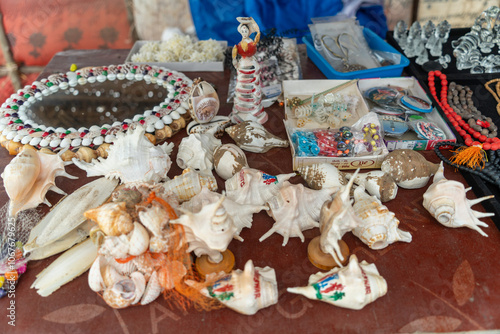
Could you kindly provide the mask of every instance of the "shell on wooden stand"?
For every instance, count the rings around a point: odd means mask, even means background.
[[[245,121],[224,129],[242,150],[256,153],[264,153],[275,147],[288,147],[289,143],[288,140],[282,139],[268,132],[263,125],[253,121]]]
[[[433,183],[429,187],[423,196],[423,205],[430,214],[440,223],[445,226],[454,228],[465,227],[475,230],[485,237],[489,236],[478,226],[488,227],[487,224],[479,220],[479,218],[494,216],[494,213],[484,213],[471,209],[472,206],[486,200],[494,197],[494,195],[484,197],[472,200],[467,199],[466,194],[471,188],[466,189],[462,183],[453,180],[449,180],[444,177],[444,168],[442,162],[434,178]]]
[[[350,309],[359,310],[368,304],[383,296],[387,293],[387,282],[379,273],[374,263],[369,264],[365,261],[359,263],[356,255],[351,255],[348,266],[341,268],[334,268],[330,271],[325,273],[319,272],[310,276],[308,286],[302,287],[288,288],[287,291],[293,293],[302,295],[310,299],[322,301],[336,306]]]

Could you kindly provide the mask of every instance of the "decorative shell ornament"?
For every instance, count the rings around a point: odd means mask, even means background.
[[[43,153],[27,147],[14,157],[6,167],[1,175],[5,190],[10,199],[8,211],[10,217],[17,217],[18,212],[28,209],[37,207],[41,203],[52,206],[50,202],[45,197],[46,193],[51,190],[59,194],[66,195],[66,193],[55,185],[55,177],[62,176],[72,179],[78,178],[66,173],[64,168],[65,164],[59,155]]]
[[[372,171],[367,173],[361,173],[355,178],[354,183],[358,185],[363,186],[369,194],[374,196],[382,202],[387,202],[395,198],[397,194],[398,187],[396,183],[393,178],[389,175],[382,171]],[[345,173],[346,178],[349,179],[353,176],[349,173]]]
[[[203,174],[204,175],[189,168],[183,171],[182,174],[175,177],[171,180],[164,183],[163,184],[164,189],[173,192],[178,197],[181,202],[188,200],[193,197],[200,192],[205,187],[210,190],[215,191],[218,189],[217,185],[217,181],[213,175]]]
[[[279,189],[283,186],[284,182],[296,175],[295,173],[285,174],[281,174],[274,176],[252,168],[242,168],[239,172],[225,182],[226,196],[233,201],[242,204],[263,205],[273,197],[279,193]]]
[[[249,167],[245,153],[237,146],[233,144],[225,144],[216,148],[213,155],[214,159],[214,165],[216,173],[223,179],[226,180],[230,178],[238,172],[245,167]]]
[[[213,263],[219,263],[222,259],[222,254],[227,248],[238,230],[222,204],[226,196],[222,196],[217,202],[204,205],[200,211],[195,213],[189,211],[181,208],[180,209],[183,214],[177,219],[169,221],[172,224],[179,224],[184,226],[185,230],[186,239],[189,244],[188,252],[193,251],[199,257],[206,254]]]
[[[429,187],[423,196],[423,205],[430,214],[440,223],[445,226],[454,228],[465,227],[475,230],[485,237],[489,236],[478,226],[489,227],[486,223],[480,221],[478,218],[489,217],[494,216],[494,213],[484,213],[470,209],[472,206],[486,200],[495,197],[492,195],[472,200],[466,199],[466,194],[471,188],[465,189],[464,185],[458,181],[448,180],[444,177],[444,168],[442,162],[434,178],[433,183]]]
[[[344,259],[340,247],[339,242],[342,238],[344,234],[351,231],[362,223],[355,213],[350,200],[350,191],[359,170],[358,169],[346,186],[342,186],[331,202],[326,202],[321,209],[320,220],[320,230],[321,234],[320,239],[320,248],[325,253],[331,254],[339,266],[342,267],[341,263]]]
[[[362,241],[372,249],[382,249],[397,241],[411,242],[412,238],[411,233],[403,231],[398,228],[399,221],[392,212],[375,197],[367,194],[363,186],[360,186],[354,190],[354,197],[355,201],[353,207],[355,214],[359,217],[361,224],[355,227],[352,232]]]
[[[248,260],[243,271],[239,270],[235,270],[219,279],[212,285],[202,289],[201,291],[205,296],[217,299],[223,304],[229,308],[239,313],[247,315],[252,315],[256,313],[261,309],[276,304],[278,300],[278,291],[275,270],[269,267],[262,268],[254,267],[252,260]]]
[[[324,188],[321,190],[313,190],[305,187],[301,184],[292,184],[287,181],[280,190],[278,195],[274,197],[267,203],[269,207],[268,214],[276,221],[272,228],[258,240],[262,242],[275,232],[281,234],[284,238],[282,246],[286,245],[290,237],[299,237],[303,243],[304,239],[303,231],[319,226],[320,211],[324,203],[331,199],[332,194],[336,192],[339,188]]]
[[[186,128],[187,134],[200,133],[211,133],[217,138],[222,137],[226,128],[232,124],[228,116],[215,116],[210,122],[204,123],[200,123],[195,121],[191,121]]]
[[[335,268],[330,271],[325,273],[319,272],[310,276],[308,286],[303,287],[287,288],[288,292],[302,295],[310,299],[322,301],[336,306],[350,309],[359,310],[368,304],[383,296],[387,293],[387,282],[379,273],[374,263],[369,264],[365,261],[359,263],[356,255],[351,255],[348,266],[341,268]]]
[[[434,164],[426,160],[421,154],[416,151],[407,149],[400,150],[394,150],[387,155],[381,165],[381,170],[393,178],[399,187],[407,189],[415,189],[423,187],[427,184],[431,176],[435,174],[439,166],[438,164]]]
[[[197,170],[205,174],[209,173],[213,168],[214,150],[222,144],[220,140],[215,138],[212,134],[208,133],[202,134],[194,133],[196,134],[191,134],[187,137],[183,138],[179,146],[176,162],[181,169],[191,168]]]
[[[268,132],[263,125],[253,121],[245,121],[227,128],[225,130],[241,149],[255,153],[264,153],[275,147],[288,147],[289,144],[288,140],[282,139]]]
[[[171,160],[169,156],[173,147],[173,143],[154,146],[145,136],[145,130],[141,125],[133,130],[129,130],[126,134],[121,133],[117,133],[117,138],[113,145],[108,149],[108,158],[104,159],[100,157],[90,163],[84,162],[73,157],[73,162],[80,168],[86,171],[88,177],[103,175],[108,178],[119,178],[122,183],[143,182],[149,182],[156,183],[165,179],[171,166]]]
[[[190,110],[191,115],[194,120],[199,123],[206,123],[212,120],[216,115],[219,109],[220,105],[219,98],[217,93],[212,85],[205,81],[202,81],[195,84],[191,90],[189,102]]]
[[[331,164],[327,163],[322,163],[318,164],[314,164],[300,167],[297,170],[298,172],[306,182],[310,188],[318,190],[324,187],[339,187],[344,186],[349,182],[346,178],[346,173],[342,172],[337,168]]]

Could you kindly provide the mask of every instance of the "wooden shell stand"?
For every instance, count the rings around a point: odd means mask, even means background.
[[[308,257],[311,263],[316,267],[322,270],[330,270],[333,268],[338,266],[334,258],[331,254],[323,252],[320,246],[320,235],[312,239],[308,246]],[[341,251],[342,255],[344,259],[341,263],[343,265],[347,264],[349,255],[349,249],[347,245],[343,240],[339,240],[339,244]]]
[[[218,273],[222,271],[227,272],[225,273],[230,273],[234,267],[235,259],[234,254],[229,250],[227,250],[222,253],[223,259],[218,263],[211,262],[207,255],[203,255],[197,258],[195,262],[195,266],[196,270],[201,276],[203,278],[212,273]]]

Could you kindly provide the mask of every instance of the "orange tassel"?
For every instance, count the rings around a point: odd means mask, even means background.
[[[450,160],[450,162],[460,165],[468,166],[470,168],[474,169],[479,168],[483,169],[485,165],[485,160],[487,160],[486,152],[482,149],[482,145],[469,146],[471,147],[463,146],[458,148],[457,150],[453,151],[454,155]]]

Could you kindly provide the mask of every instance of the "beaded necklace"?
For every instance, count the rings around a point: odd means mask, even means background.
[[[453,127],[456,129],[460,136],[464,139],[464,143],[468,146],[474,146],[479,147],[485,150],[492,150],[494,151],[500,149],[500,139],[497,137],[489,138],[469,125],[448,103],[448,83],[446,75],[438,71],[430,71],[428,77],[428,82],[430,91],[432,95],[441,108]],[[435,76],[438,76],[441,80],[441,86],[440,99],[438,99],[436,91]]]

